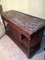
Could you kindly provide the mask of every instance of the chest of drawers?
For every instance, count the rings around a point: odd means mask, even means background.
[[[12,37],[12,39],[17,45],[21,50],[22,48],[22,51],[26,54],[28,58],[31,58],[34,54],[40,47],[40,45],[42,38],[45,24],[43,23],[45,22],[40,19],[26,14],[16,11],[12,10],[12,11],[3,12],[1,15],[1,16],[3,20],[4,25],[5,27],[6,33],[11,39]]]

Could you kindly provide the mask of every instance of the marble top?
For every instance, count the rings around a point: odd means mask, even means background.
[[[22,13],[17,11],[12,10],[10,11],[5,12],[2,14],[6,16],[7,17],[11,19],[9,20],[12,20],[18,24],[22,26],[31,33],[31,34],[35,32],[42,27],[45,26],[45,21],[42,20],[42,19],[34,17],[30,15]]]

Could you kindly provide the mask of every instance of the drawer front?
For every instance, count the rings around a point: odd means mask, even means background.
[[[6,30],[6,33],[13,36],[15,39],[16,40],[17,40],[21,41],[21,37],[20,34],[21,36],[20,32],[19,32],[11,26],[10,26],[9,22],[4,21]]]
[[[21,36],[20,32],[17,31],[17,30],[10,26],[12,33],[16,40],[20,41],[21,43]]]

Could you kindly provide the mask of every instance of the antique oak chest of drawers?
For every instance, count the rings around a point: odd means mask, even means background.
[[[6,32],[7,35],[11,37],[9,38],[13,38],[12,39],[17,45],[21,50],[22,48],[22,51],[26,54],[28,58],[31,58],[34,54],[40,47],[40,45],[42,38],[45,24],[43,20],[39,18],[28,15],[17,11],[12,10],[10,11],[4,12],[1,14],[1,18],[2,17],[5,28]]]

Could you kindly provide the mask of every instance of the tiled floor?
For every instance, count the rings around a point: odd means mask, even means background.
[[[43,41],[42,41],[40,50],[38,51],[37,52],[31,59],[28,59],[26,55],[24,54],[20,48],[18,48],[18,46],[6,35],[4,36],[2,36],[4,37],[0,39],[0,60],[44,60],[45,50],[44,52],[45,42],[45,38],[43,38]]]

